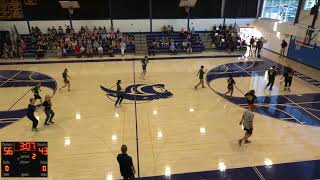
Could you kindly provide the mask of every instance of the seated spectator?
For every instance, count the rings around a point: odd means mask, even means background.
[[[80,32],[83,33],[85,33],[85,29],[82,25],[80,28]]]
[[[66,34],[70,34],[71,32],[71,30],[69,26],[67,26],[66,30]]]
[[[58,30],[58,34],[61,35],[63,35],[63,30],[61,26],[59,26]]]
[[[51,28],[49,26],[47,29],[47,34],[51,34]]]
[[[57,31],[54,26],[53,26],[51,30],[51,33],[54,35],[58,34],[57,33]]]
[[[148,46],[148,52],[149,56],[154,55],[155,57],[155,50],[154,45],[153,47],[151,43],[149,46],[148,44],[149,48]]]
[[[181,28],[180,32],[180,36],[184,36],[185,32],[185,29],[183,28]]]
[[[192,47],[191,42],[187,42],[187,51],[190,55],[192,52]]]
[[[103,57],[103,46],[102,48],[101,44],[99,44],[98,49],[98,55],[101,57]]]
[[[193,26],[192,28],[191,33],[193,36],[195,34],[195,30]]]
[[[111,45],[108,49],[108,54],[110,57],[114,57],[114,50]]]
[[[165,25],[163,26],[161,31],[164,33],[168,32],[167,31],[167,29]]]
[[[86,50],[84,46],[82,45],[81,44],[80,51],[82,58],[86,57]]]
[[[41,49],[41,45],[40,44],[37,46],[36,55],[36,59],[40,59],[40,58],[44,57],[43,49]]]
[[[120,44],[121,52],[122,56],[126,55],[125,54],[126,44],[123,40]]]
[[[68,51],[67,53],[68,49],[68,48],[67,44],[65,44],[62,49],[63,57],[69,56],[68,55]]]
[[[97,54],[99,45],[99,42],[96,40],[94,40],[93,45],[93,53],[96,54]]]
[[[201,44],[201,40],[200,36],[197,36],[196,41],[195,42],[197,46],[200,46]]]
[[[23,40],[21,39],[19,39],[18,44],[18,55],[19,55],[21,59],[23,59],[23,55],[26,47],[25,48],[25,44]]]
[[[57,49],[57,56],[60,60],[63,56],[62,53],[62,50],[60,46],[58,46]]]
[[[182,43],[183,52],[184,51],[186,51],[188,47],[188,41],[185,39]]]
[[[154,38],[152,42],[152,44],[153,48],[157,48],[157,42],[155,38]]]
[[[175,45],[176,44],[172,43],[171,42],[170,49],[171,54],[177,54],[177,50]]]
[[[171,30],[171,26],[169,24],[166,29],[167,30],[167,34],[170,34]]]
[[[74,51],[77,58],[80,58],[81,56],[81,49],[79,45],[77,43],[74,48]]]
[[[87,57],[92,57],[93,55],[93,49],[91,44],[89,43],[88,42],[86,49]]]
[[[4,43],[3,51],[3,55],[5,59],[11,58],[10,57],[10,52],[9,47],[7,43]]]
[[[165,48],[166,47],[169,47],[170,41],[168,37],[166,37],[164,43]]]

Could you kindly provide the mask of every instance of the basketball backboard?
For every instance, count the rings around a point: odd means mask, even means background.
[[[187,8],[194,7],[196,5],[197,1],[198,0],[180,0],[179,7],[183,7]]]
[[[296,24],[294,27],[295,30],[294,31],[293,35],[292,35],[295,41],[296,45],[305,47],[309,48],[313,48],[318,44],[320,44],[319,37],[320,28],[311,28],[301,24]]]
[[[80,8],[80,5],[78,1],[59,1],[61,7],[65,9],[76,9]]]

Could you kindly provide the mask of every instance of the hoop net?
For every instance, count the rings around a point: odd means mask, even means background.
[[[187,13],[189,13],[190,9],[190,7],[185,7],[186,14]]]
[[[73,15],[74,9],[73,8],[69,8],[68,10],[69,14]]]

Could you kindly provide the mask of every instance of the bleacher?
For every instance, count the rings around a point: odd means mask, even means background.
[[[25,35],[20,35],[21,39],[22,38],[26,45],[26,49],[24,50],[23,57],[35,57],[36,49],[36,47],[33,41],[33,39],[32,35],[28,34],[23,34]]]
[[[26,45],[26,48],[23,54],[23,57],[35,57],[36,55],[37,49],[35,42],[33,42],[33,38],[31,34],[23,34],[25,35],[20,35],[21,37],[24,41]],[[135,45],[133,44],[127,44],[126,47],[126,53],[135,53]],[[70,57],[75,56],[75,53],[71,52],[69,53],[64,55],[64,57]],[[120,54],[121,52],[120,48],[116,48],[115,50],[114,48],[114,54]],[[109,50],[103,46],[104,48],[104,55],[108,55],[107,51]],[[54,52],[54,55],[56,55],[56,50],[54,49],[52,50],[50,50],[50,52]],[[45,50],[44,53],[45,57],[47,54],[47,50]],[[129,36],[134,38],[134,36],[130,34],[131,35]]]
[[[182,48],[182,43],[185,39],[185,37],[180,35],[180,33],[178,32],[174,32],[170,34],[168,34],[161,32],[153,32],[155,33],[151,33],[147,34],[147,43],[149,48],[151,46],[154,39],[158,39],[159,40],[163,38],[164,37],[168,37],[169,39],[173,39],[175,43],[178,43],[178,45],[177,49],[178,53],[184,52]],[[200,41],[199,45],[196,44],[196,40],[199,36],[199,34],[193,34],[191,38],[191,43],[192,51],[200,53],[201,52],[205,49],[201,39],[200,37]],[[156,54],[165,53],[170,53],[169,47],[161,47],[156,48],[155,51]]]

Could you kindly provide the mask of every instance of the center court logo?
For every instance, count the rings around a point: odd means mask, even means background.
[[[173,94],[167,90],[165,89],[165,85],[163,84],[153,84],[147,83],[149,84],[143,83],[138,83],[140,84],[136,84],[130,85],[125,88],[125,92],[124,99],[133,101],[135,100],[143,102],[150,101],[158,99],[163,99],[170,98]],[[103,86],[100,86],[103,91],[105,92],[109,99],[114,100],[116,97],[116,86],[110,88],[110,89]],[[123,83],[122,87],[126,85],[124,84]]]

